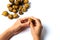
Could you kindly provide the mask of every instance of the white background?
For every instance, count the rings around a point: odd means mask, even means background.
[[[44,26],[42,36],[43,40],[60,40],[60,0],[30,0],[31,4],[31,5],[30,9],[26,12],[25,11],[24,15],[20,16],[20,18],[23,17],[29,16],[33,16],[39,18],[42,22],[43,28]],[[6,6],[9,2],[9,0],[0,0],[0,35],[2,33],[7,29],[13,25],[17,19],[11,20],[8,19],[8,18],[1,15],[3,11],[7,10],[8,11],[7,7]],[[33,40],[30,30],[30,28],[21,33],[17,35],[10,39],[13,40]],[[10,11],[9,13],[11,13]]]

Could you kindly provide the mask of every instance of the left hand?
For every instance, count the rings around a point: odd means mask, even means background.
[[[21,18],[17,20],[12,27],[9,28],[4,32],[0,35],[0,40],[8,40],[13,36],[19,33],[25,29],[29,26],[29,23],[28,18]]]
[[[10,28],[14,35],[18,34],[19,33],[25,29],[29,26],[29,23],[28,18],[21,18],[17,20],[14,25]]]

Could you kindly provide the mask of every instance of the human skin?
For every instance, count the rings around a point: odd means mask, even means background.
[[[34,40],[41,40],[41,35],[42,29],[42,25],[40,20],[34,17],[27,17],[29,18],[24,17],[26,18],[21,18],[16,21],[13,25],[0,35],[0,40],[8,40],[15,35],[21,32],[27,28],[29,25],[30,27],[33,39]],[[34,21],[35,19],[35,25],[36,23],[35,27],[34,24],[29,20],[27,19],[32,18]]]
[[[21,32],[26,29],[29,25],[29,22],[25,20],[29,19],[25,17],[26,18],[21,18],[16,21],[13,25],[0,35],[0,40],[8,40],[15,35]],[[24,23],[24,21],[25,21],[25,22]],[[23,22],[23,23],[22,24],[22,22]]]
[[[33,24],[34,23],[30,21],[30,25],[31,31],[33,38],[33,40],[41,40],[41,36],[42,28],[43,28],[40,20],[34,17],[30,17],[34,20],[35,20],[35,23]]]

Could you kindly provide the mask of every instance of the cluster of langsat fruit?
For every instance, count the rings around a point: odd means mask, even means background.
[[[8,16],[9,19],[18,18],[20,16],[16,13],[18,12],[21,16],[22,15],[24,11],[25,13],[30,6],[29,1],[30,0],[10,0],[8,1],[12,4],[8,4],[7,7],[9,11],[14,13],[15,14],[10,14],[6,11],[3,12],[2,15],[7,16]]]

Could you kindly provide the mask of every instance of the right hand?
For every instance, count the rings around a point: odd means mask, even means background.
[[[32,36],[35,38],[37,38],[41,36],[42,28],[43,28],[40,20],[34,17],[30,17],[34,20],[35,20],[34,24],[32,24],[34,23],[29,20],[30,21],[30,25]]]

